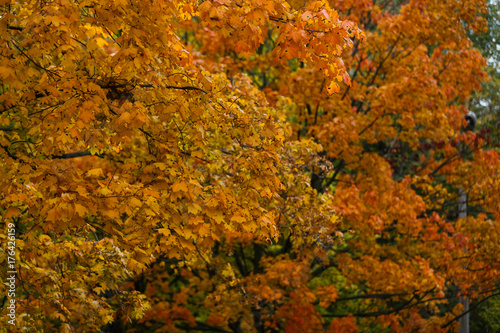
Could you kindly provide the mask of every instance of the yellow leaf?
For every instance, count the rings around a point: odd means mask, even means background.
[[[75,211],[80,217],[84,217],[88,211],[85,207],[79,204],[75,204]]]
[[[188,192],[188,189],[186,183],[182,182],[177,182],[172,185],[172,190],[176,192],[182,191],[184,192]]]
[[[89,151],[91,154],[92,155],[96,155],[100,153],[99,149],[95,147],[91,147],[89,150]]]
[[[162,170],[162,171],[166,169],[167,165],[163,163],[154,163],[154,164],[158,169]]]
[[[332,80],[328,86],[327,89],[328,94],[331,94],[336,93],[340,91],[340,88],[338,84]]]
[[[191,204],[189,204],[188,207],[188,212],[192,213],[193,214],[197,214],[201,209],[201,207],[195,203]]]
[[[112,219],[118,219],[119,217],[119,212],[115,210],[105,210],[104,212],[103,210],[103,215],[104,215]]]
[[[224,222],[224,214],[222,212],[218,212],[215,214],[210,215],[210,217],[218,223],[220,223]]]
[[[87,172],[88,175],[94,177],[104,176],[103,170],[100,168],[94,168],[96,169],[92,169],[88,171]]]
[[[171,236],[170,230],[167,228],[162,228],[158,229],[158,232],[163,235],[166,236]]]
[[[133,207],[138,207],[142,206],[142,202],[138,199],[134,197],[133,197],[129,199],[129,205]]]
[[[7,219],[13,217],[11,216],[15,216],[19,215],[20,211],[20,209],[16,207],[9,207],[3,216],[3,219]]]
[[[231,218],[231,222],[232,221],[236,222],[241,223],[246,221],[245,217],[244,217],[238,213],[234,214]]]
[[[92,111],[90,110],[82,110],[79,115],[79,117],[84,123],[88,123],[90,120],[94,118],[94,115]]]
[[[253,221],[249,221],[251,222],[243,223],[242,222],[242,226],[244,230],[248,232],[252,232],[256,230],[257,228],[257,226],[255,222]]]
[[[159,198],[160,196],[158,192],[152,190],[146,189],[144,191],[145,196],[146,195],[147,195],[151,196],[155,198]]]
[[[108,44],[108,43],[105,39],[101,38],[96,38],[95,41],[96,39],[96,44],[100,47],[107,46]]]
[[[42,243],[47,243],[52,241],[51,238],[47,235],[40,235],[39,237],[39,241]]]
[[[14,78],[16,77],[15,72],[14,70],[8,67],[0,66],[0,78],[4,79],[5,80],[9,78]]]
[[[54,222],[58,221],[59,215],[56,208],[51,208],[47,213],[47,220]]]
[[[131,114],[128,112],[123,112],[120,116],[116,121],[117,124],[123,123],[126,122],[126,123],[130,122]]]

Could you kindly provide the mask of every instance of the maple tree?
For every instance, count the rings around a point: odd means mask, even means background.
[[[284,111],[291,102],[284,97],[272,107],[246,74],[229,76],[224,69],[203,61],[203,56],[192,44],[192,35],[180,33],[196,22],[207,29],[212,28],[241,42],[235,49],[243,56],[256,51],[265,36],[267,26],[285,24],[276,33],[277,38],[294,39],[295,51],[285,47],[274,47],[275,63],[285,63],[290,53],[321,71],[333,90],[346,74],[340,58],[342,51],[352,47],[351,36],[361,36],[354,24],[340,20],[326,2],[318,2],[297,13],[286,1],[247,3],[179,1],[164,2],[124,1],[109,2],[56,0],[51,2],[37,1],[2,2],[0,31],[1,45],[0,76],[2,80],[0,134],[2,180],[0,184],[2,222],[14,224],[16,229],[17,297],[16,328],[52,331],[95,331],[117,318],[140,319],[151,305],[142,292],[122,289],[122,283],[141,272],[154,261],[163,258],[199,265],[200,258],[206,258],[226,234],[270,242],[279,238],[277,205],[286,179],[301,178],[303,185],[296,189],[299,199],[309,200],[322,224],[334,225],[333,208],[312,194],[305,171],[300,166],[321,148],[313,141],[296,144],[284,141],[289,132]],[[1,256],[2,270],[7,271],[5,250]],[[301,45],[305,37],[311,38],[311,46]],[[7,316],[2,316],[2,325],[6,325]]]
[[[487,149],[484,134],[463,131],[467,100],[485,77],[485,61],[466,35],[468,28],[478,32],[484,27],[485,2],[475,0],[447,1],[372,2],[368,0],[320,1],[241,0],[146,2],[127,0],[109,2],[57,0],[53,2],[26,1],[2,4],[0,75],[2,79],[0,138],[2,221],[15,222],[17,231],[18,292],[17,327],[59,331],[241,331],[332,332],[425,330],[435,332],[453,329],[462,310],[456,299],[462,293],[471,298],[471,307],[498,293],[499,207],[500,182],[498,153]],[[458,219],[458,187],[468,192],[469,215],[466,221]]]

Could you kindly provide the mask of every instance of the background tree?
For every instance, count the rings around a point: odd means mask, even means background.
[[[498,146],[500,110],[500,41],[498,37],[500,33],[500,4],[493,1],[488,1],[488,13],[483,16],[487,19],[488,30],[476,34],[469,32],[470,37],[474,44],[488,61],[486,71],[489,76],[487,81],[482,82],[482,90],[476,92],[472,95],[468,105],[470,109],[479,115],[479,131],[484,135],[489,145],[498,152]]]
[[[482,82],[482,90],[473,93],[468,104],[469,108],[479,115],[478,132],[485,137],[485,143],[497,152],[499,152],[499,141],[498,143],[500,121],[500,114],[499,110],[500,104],[500,41],[498,37],[500,33],[500,4],[493,1],[488,1],[488,13],[484,15],[487,21],[488,31],[477,34],[470,33],[469,35],[475,47],[479,49],[488,62],[486,68],[489,78],[487,81]],[[470,322],[471,325],[470,332],[496,332],[499,328],[498,318],[500,314],[499,306],[500,302],[500,297],[494,297],[488,299],[481,303],[477,309],[471,313]]]

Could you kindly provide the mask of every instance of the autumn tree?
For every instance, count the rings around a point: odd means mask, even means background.
[[[266,250],[263,244],[274,246],[284,231],[283,219],[288,215],[300,223],[305,246],[313,242],[335,243],[330,234],[338,229],[331,194],[319,198],[309,185],[308,171],[314,167],[330,170],[318,156],[321,146],[312,140],[292,141],[286,114],[296,105],[288,96],[268,98],[239,66],[261,52],[263,43],[276,43],[265,47],[268,59],[284,69],[293,56],[322,75],[330,92],[338,91],[340,82],[349,80],[341,58],[363,35],[353,22],[341,20],[325,0],[312,3],[299,10],[285,1],[205,1],[86,1],[2,1],[0,20],[0,75],[2,83],[0,98],[0,211],[2,218],[2,278],[13,258],[16,272],[16,325],[7,324],[7,296],[3,296],[1,324],[11,331],[68,331],[89,332],[162,313],[168,322],[193,324],[191,311],[182,305],[197,289],[205,296],[213,288],[239,305],[221,314],[199,323],[227,325],[227,317],[239,321],[232,311],[245,311],[257,298],[255,282],[246,287],[227,256],[233,244],[255,246],[255,270],[260,264],[258,252]],[[162,274],[199,284],[177,289],[173,299],[156,300],[164,294],[123,285],[152,265],[166,268],[157,272],[155,283],[161,283]],[[230,65],[212,60],[223,46],[227,39]],[[15,247],[7,249],[7,227],[15,225]],[[248,295],[248,303],[237,302],[242,295]],[[2,294],[6,294],[7,284],[1,283]],[[200,273],[188,277],[186,269]],[[275,280],[285,277],[277,270]],[[161,329],[170,329],[166,321]],[[291,269],[284,258],[285,269]]]
[[[357,22],[367,35],[366,42],[359,37],[352,39],[353,48],[342,52],[343,64],[350,76],[340,75],[344,83],[337,86],[304,57],[299,48],[313,46],[322,32],[308,25],[323,22],[323,17],[308,9],[317,3],[302,1],[289,1],[300,17],[273,17],[257,51],[248,53],[242,35],[245,31],[255,33],[255,29],[238,28],[248,20],[240,12],[251,12],[241,3],[205,1],[202,8],[214,18],[209,25],[195,21],[186,22],[184,40],[195,49],[205,67],[224,70],[230,78],[246,72],[274,107],[282,104],[283,96],[291,102],[285,109],[292,130],[284,141],[295,147],[313,142],[321,146],[319,150],[307,152],[291,168],[307,170],[307,176],[281,177],[284,187],[272,205],[278,208],[277,226],[281,236],[277,244],[270,244],[230,232],[220,239],[210,256],[196,258],[198,262],[159,260],[145,273],[129,284],[130,290],[140,290],[153,299],[152,307],[142,319],[129,325],[117,320],[107,329],[119,331],[123,325],[135,332],[188,331],[278,331],[293,332],[316,331],[344,332],[367,331],[408,331],[443,332],[455,330],[463,310],[457,299],[461,295],[468,295],[472,311],[499,294],[498,282],[499,218],[498,195],[500,188],[498,153],[491,149],[484,132],[465,131],[467,107],[471,94],[486,77],[485,60],[469,38],[470,34],[484,32],[486,5],[483,1],[429,1],[342,1],[333,3],[341,20]],[[341,215],[334,228],[323,223],[324,210],[316,208],[318,200]],[[458,219],[459,188],[468,194],[468,219]],[[303,33],[283,36],[282,32],[300,21],[307,22]],[[237,18],[226,24],[224,13]],[[310,195],[304,197],[302,188],[308,189]],[[275,59],[277,49],[282,59]]]

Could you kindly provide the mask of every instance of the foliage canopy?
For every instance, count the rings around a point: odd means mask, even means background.
[[[456,327],[461,310],[456,296],[466,294],[474,305],[499,292],[500,201],[499,157],[485,133],[464,132],[467,101],[485,78],[485,60],[469,39],[468,31],[483,31],[487,4],[478,0],[444,1],[374,2],[369,0],[319,1],[250,0],[96,1],[3,1],[0,23],[0,170],[0,195],[2,220],[16,225],[17,301],[17,327],[43,331],[170,332],[175,331],[294,332],[323,331],[446,331]],[[458,220],[458,188],[468,192],[468,218]],[[6,256],[1,257],[2,270],[6,270]]]

